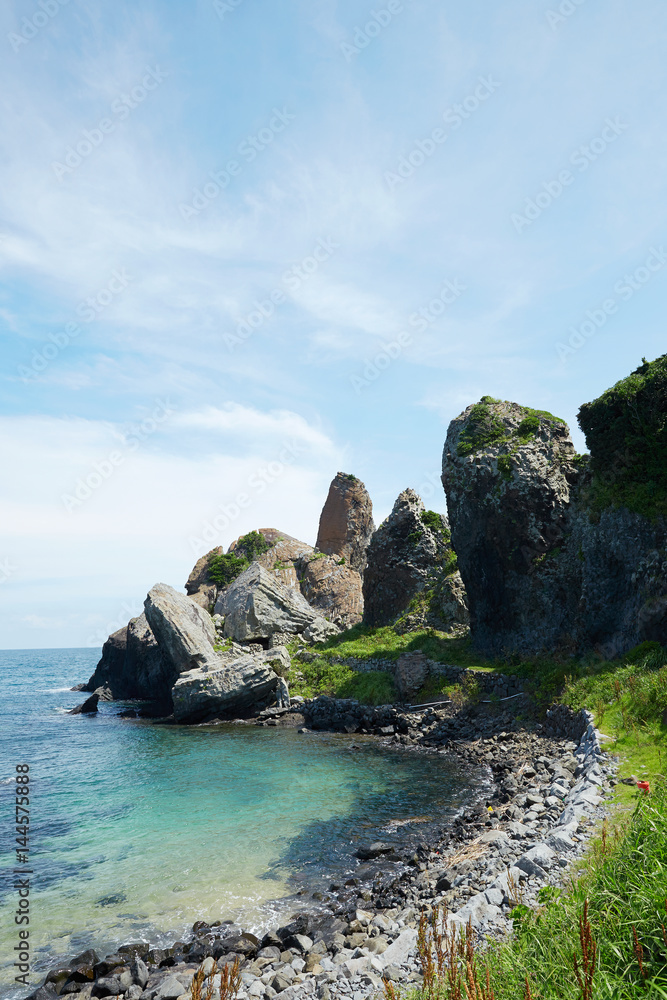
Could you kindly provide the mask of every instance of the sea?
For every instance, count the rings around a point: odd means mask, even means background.
[[[360,864],[354,851],[373,840],[405,837],[406,828],[425,834],[430,824],[442,825],[480,793],[485,779],[447,755],[409,752],[380,744],[375,738],[238,725],[182,726],[120,717],[128,703],[101,703],[96,716],[67,714],[88,696],[70,689],[90,676],[99,657],[100,649],[0,650],[0,996],[19,1000],[40,985],[47,969],[91,946],[106,955],[124,942],[142,940],[161,947],[183,939],[194,921],[235,919],[255,931],[273,925],[335,882],[352,877]],[[29,817],[27,852],[23,847],[22,826],[17,830],[17,774],[29,775],[28,813],[19,810],[19,823]],[[19,931],[28,929],[29,985],[15,982]],[[16,922],[27,913],[29,924]]]

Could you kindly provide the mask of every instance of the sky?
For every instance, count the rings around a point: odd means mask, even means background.
[[[0,648],[96,646],[140,611],[147,591],[158,580],[181,589],[198,556],[257,527],[277,527],[313,545],[329,483],[339,469],[365,481],[379,524],[408,485],[418,491],[429,508],[446,511],[439,464],[449,421],[485,394],[548,410],[568,421],[577,450],[586,450],[576,411],[642,362],[664,353],[663,319],[667,289],[667,7],[658,0],[466,0],[188,0],[114,0],[6,0],[0,10],[0,324],[3,350],[0,413]]]

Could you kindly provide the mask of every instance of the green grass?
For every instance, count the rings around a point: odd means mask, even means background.
[[[353,698],[364,704],[375,705],[392,703],[396,697],[393,680],[389,673],[379,671],[357,672],[342,664],[332,663],[325,659],[319,659],[310,663],[295,661],[291,674],[292,679],[297,671],[301,672],[302,679],[290,681],[290,692],[308,698],[324,695],[340,698]]]
[[[582,993],[575,974],[574,955],[582,962],[579,922],[588,899],[588,917],[596,954],[592,983],[592,1000],[667,996],[667,941],[661,929],[667,918],[667,789],[662,781],[648,797],[634,791],[634,810],[627,825],[596,843],[587,856],[584,874],[561,893],[552,890],[542,891],[543,906],[532,912],[520,907],[515,912],[515,934],[504,945],[493,947],[477,964],[487,963],[496,1000],[523,1000],[527,976],[533,997],[543,1000],[580,1000]],[[634,945],[633,926],[642,950],[643,975]],[[446,988],[439,995],[444,998],[451,996]]]

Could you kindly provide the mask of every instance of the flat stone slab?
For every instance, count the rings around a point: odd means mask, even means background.
[[[417,929],[405,928],[398,936],[377,959],[385,969],[388,965],[401,965],[406,961],[410,953],[415,947],[417,939]]]

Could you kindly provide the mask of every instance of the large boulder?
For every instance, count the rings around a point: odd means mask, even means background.
[[[575,452],[566,423],[548,413],[485,397],[450,423],[444,450],[442,479],[446,494],[453,544],[467,594],[473,638],[478,648],[491,656],[509,649],[541,649],[553,646],[572,625],[580,587],[565,586],[556,567],[570,524],[571,494],[579,475],[574,460]]]
[[[302,633],[315,619],[322,616],[311,607],[299,591],[284,586],[273,575],[257,562],[253,562],[218,598],[214,612],[224,617],[224,635],[239,642],[269,640],[275,633],[292,634]]]
[[[185,584],[186,594],[202,607],[208,609],[216,600],[218,589],[217,584],[210,578],[210,568],[212,560],[223,553],[222,546],[217,546],[198,559]]]
[[[163,654],[144,614],[130,620],[129,624],[108,637],[103,647],[102,656],[84,690],[93,692],[100,688],[107,688],[115,700],[139,699],[163,704],[166,711],[171,709],[170,691],[177,674],[173,666]]]
[[[160,647],[177,674],[194,669],[212,669],[218,666],[218,659],[213,647],[216,640],[215,629],[210,615],[188,597],[178,593],[175,589],[159,582],[149,592],[144,604],[146,618]]]
[[[183,673],[176,682],[172,690],[175,720],[181,722],[195,722],[220,716],[225,717],[268,697],[276,687],[279,674],[283,675],[289,671],[290,660],[289,655],[283,646],[256,654],[235,652],[231,657],[220,656],[218,665],[212,668],[198,668]]]
[[[331,620],[345,628],[349,628],[361,621],[363,614],[363,601],[362,578],[360,573],[336,557],[313,552],[309,555],[302,557],[299,562],[300,582],[301,592],[311,606]]]
[[[440,578],[455,570],[456,561],[450,545],[449,529],[446,518],[432,511],[427,511],[421,499],[413,489],[406,489],[397,499],[390,515],[374,533],[367,553],[368,561],[363,580],[364,612],[364,623],[373,626],[388,625],[406,611],[413,600],[428,588],[434,587]]]
[[[353,475],[338,472],[331,484],[328,495],[321,514],[316,546],[319,551],[343,559],[348,566],[360,573],[364,571],[366,564],[366,552],[375,528],[374,528],[371,499],[363,483]]]

